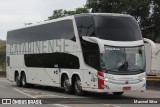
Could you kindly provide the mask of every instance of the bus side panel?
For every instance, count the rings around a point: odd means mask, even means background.
[[[45,72],[43,68],[37,68],[33,70],[37,71],[36,72],[36,83],[42,85],[44,85],[45,81],[44,76],[44,72]]]
[[[45,81],[45,85],[50,86],[54,86],[54,72],[53,68],[46,68],[44,74]]]
[[[37,79],[36,80],[37,76],[36,78],[37,73],[35,69],[36,68],[29,68],[28,66],[26,70],[26,67],[24,71],[26,72],[26,78],[28,83],[36,84],[37,82],[36,83]]]
[[[12,80],[13,81],[11,78],[11,73],[10,60],[10,45],[8,44],[6,44],[6,77],[8,80]]]
[[[84,90],[89,91],[96,89],[98,89],[98,85],[97,72],[96,70],[89,68],[87,70],[83,71],[84,73],[83,81],[84,81],[82,86]]]
[[[11,67],[6,67],[6,78],[11,81],[14,81],[14,71],[12,71]]]
[[[19,57],[18,55],[10,55],[8,56],[10,61],[9,60],[10,63],[8,67],[7,65],[7,79],[11,80],[9,81],[14,81],[14,79],[15,71],[19,71],[19,59],[18,61]]]
[[[50,86],[60,87],[60,73],[59,68],[45,68],[44,70],[45,84],[45,85]]]
[[[34,68],[28,67],[27,68],[25,71],[26,73],[27,82],[33,84],[45,85],[45,73],[44,68],[38,68],[32,67]]]
[[[152,74],[155,75],[160,76],[160,44],[156,44],[156,51],[157,51],[154,57],[153,59],[152,57],[152,61],[151,70]]]
[[[145,48],[146,62],[146,73],[149,74],[151,70],[151,66],[152,58],[151,59],[152,55],[151,52],[151,48],[150,44],[146,43],[145,44]]]

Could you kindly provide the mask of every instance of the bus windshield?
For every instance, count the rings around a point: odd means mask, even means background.
[[[117,47],[105,46],[105,52],[103,56],[104,65],[105,69],[108,73],[119,74],[131,74],[140,73],[145,71],[145,59],[144,50],[144,46],[134,47],[129,47],[131,48],[125,47],[127,48],[121,47]]]
[[[94,16],[95,25],[96,31],[96,36],[99,38],[107,40],[120,41],[130,41],[141,40],[142,38],[141,34],[140,29],[136,21],[133,17],[125,17],[121,16],[117,17],[113,16],[108,17],[104,16]]]

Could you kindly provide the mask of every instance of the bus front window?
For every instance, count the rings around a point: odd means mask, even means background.
[[[103,56],[103,61],[105,65],[105,71],[109,72],[107,73],[116,74],[120,74],[120,75],[140,73],[145,71],[145,59],[144,50],[144,46],[134,47],[128,47],[130,48],[126,47],[127,48],[121,47],[117,47],[105,46],[105,52]]]

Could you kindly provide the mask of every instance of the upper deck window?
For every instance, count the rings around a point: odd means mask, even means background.
[[[77,29],[78,27],[79,35],[82,36],[86,36],[97,37],[101,39],[116,41],[132,41],[141,40],[142,38],[141,32],[137,22],[136,21],[133,17],[125,16],[116,16],[98,15],[91,15],[89,16],[82,16],[76,17]]]
[[[38,41],[43,41],[57,39],[68,39],[73,41],[77,41],[75,39],[75,35],[74,31],[73,24],[72,20],[62,20],[60,21],[54,22],[43,24],[36,26],[28,27],[16,30],[10,31],[8,32],[7,37],[7,43],[10,44],[22,43]]]
[[[92,16],[84,16],[82,17],[77,17],[76,20],[77,27],[79,34],[79,36],[95,36],[95,27],[94,23],[93,18]]]

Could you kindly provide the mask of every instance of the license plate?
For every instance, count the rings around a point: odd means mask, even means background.
[[[131,87],[123,87],[123,90],[131,90]]]

